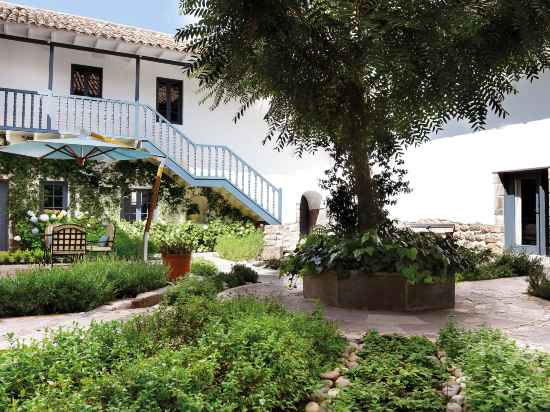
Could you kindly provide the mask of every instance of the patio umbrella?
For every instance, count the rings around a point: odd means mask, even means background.
[[[138,160],[154,157],[150,153],[136,149],[126,142],[118,141],[115,143],[114,139],[105,138],[96,134],[89,136],[83,136],[76,138],[66,138],[26,141],[28,142],[13,144],[8,146],[0,147],[0,153],[6,153],[42,159],[63,160],[76,160],[82,167],[87,160],[108,162]]]
[[[129,140],[109,138],[95,133],[88,135],[83,131],[81,136],[76,138],[65,138],[38,140],[29,141],[0,147],[0,153],[4,153],[41,159],[62,160],[76,160],[81,167],[88,161],[112,162],[121,161],[142,160],[159,156],[137,149],[133,141]],[[144,260],[148,260],[148,247],[149,231],[151,226],[153,215],[158,203],[158,197],[164,166],[164,159],[160,164],[153,189],[151,205],[144,233]]]

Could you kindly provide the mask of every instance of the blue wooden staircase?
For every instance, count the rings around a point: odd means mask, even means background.
[[[0,88],[0,131],[65,135],[78,135],[84,130],[115,138],[129,138],[140,142],[142,148],[152,153],[166,158],[166,167],[169,173],[178,177],[191,187],[205,187],[212,188],[235,200],[257,220],[270,224],[280,224],[282,217],[282,190],[277,188],[227,146],[196,144],[177,127],[172,124],[149,105],[133,102],[73,96],[60,96],[44,94],[28,91]]]

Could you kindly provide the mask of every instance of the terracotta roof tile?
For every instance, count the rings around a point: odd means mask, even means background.
[[[168,34],[153,31],[95,19],[21,5],[0,1],[0,22],[26,24],[50,28],[100,37],[107,39],[122,40],[126,42],[155,47],[172,50],[182,51],[182,45],[175,42],[174,37]]]

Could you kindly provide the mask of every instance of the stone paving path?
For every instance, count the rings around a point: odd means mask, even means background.
[[[321,305],[326,317],[336,323],[347,337],[351,339],[359,338],[369,329],[374,329],[384,334],[422,335],[435,340],[441,328],[445,326],[451,316],[461,325],[467,328],[476,328],[486,326],[500,329],[513,338],[521,345],[550,352],[550,302],[527,295],[527,283],[525,278],[508,278],[495,280],[472,282],[464,282],[457,285],[455,309],[413,313],[404,313],[343,309]],[[278,277],[274,271],[264,270],[258,285],[246,285],[223,293],[230,296],[250,295],[266,298],[274,298],[290,309],[309,312],[313,312],[318,305],[315,301],[304,299],[302,292],[302,285],[299,281],[295,288],[289,288],[288,283]]]
[[[527,284],[525,278],[511,278],[487,281],[459,283],[456,287],[456,309],[418,313],[398,313],[342,309],[320,305],[327,318],[337,323],[344,334],[350,338],[359,338],[369,329],[375,329],[383,333],[397,333],[407,335],[421,335],[435,339],[440,329],[447,323],[450,315],[462,325],[471,329],[485,325],[501,329],[519,343],[533,348],[550,352],[550,302],[526,295]],[[6,335],[11,333],[26,342],[44,337],[47,329],[66,328],[76,324],[85,327],[96,321],[126,320],[134,316],[154,309],[127,309],[127,302],[123,301],[113,305],[107,305],[87,313],[0,319],[0,350],[10,346]],[[316,302],[303,298],[301,281],[291,289],[287,281],[279,278],[275,271],[253,266],[260,274],[260,284],[249,285],[223,292],[227,296],[253,295],[262,298],[274,298],[291,310],[311,312],[317,308]],[[222,271],[229,271],[233,264],[220,258],[213,254],[201,254],[201,256],[214,262]]]

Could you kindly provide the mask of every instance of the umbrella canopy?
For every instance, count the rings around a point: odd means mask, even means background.
[[[106,139],[100,139],[84,136],[76,138],[36,140],[0,147],[0,153],[6,153],[42,159],[72,160],[77,160],[81,166],[88,160],[107,162],[137,160],[150,158],[155,156],[147,152],[123,145],[113,141],[112,143]]]

